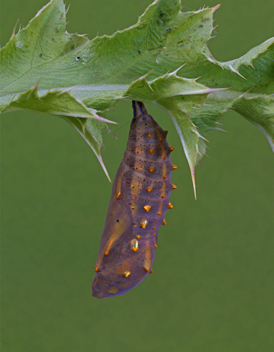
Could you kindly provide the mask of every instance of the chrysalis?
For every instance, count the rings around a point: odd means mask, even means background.
[[[147,112],[143,103],[133,101],[134,116],[131,123],[128,142],[124,157],[119,167],[114,180],[111,196],[95,269],[96,273],[92,283],[92,295],[101,298],[122,295],[139,284],[151,271],[158,240],[158,230],[160,225],[166,225],[165,216],[166,210],[172,208],[170,201],[170,191],[177,187],[171,183],[171,171],[177,168],[170,161],[170,153],[174,148],[169,146],[166,140],[166,133]]]

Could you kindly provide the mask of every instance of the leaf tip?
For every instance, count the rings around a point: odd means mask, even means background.
[[[194,168],[192,169],[191,167],[190,171],[191,169],[191,179],[192,177],[193,188],[195,200],[197,200],[196,186],[195,177],[195,170]]]
[[[229,69],[230,67],[231,71],[235,73],[245,80],[247,80],[244,76],[240,74],[240,72],[235,69],[230,65],[229,64]]]
[[[217,5],[212,8],[213,12],[213,13],[218,9],[219,9],[222,4],[221,3]]]
[[[109,181],[109,182],[113,183],[112,182],[109,175],[107,170],[102,159],[101,155],[97,155],[98,160],[100,163]]]
[[[90,117],[100,121],[107,123],[115,124],[119,124],[117,122],[106,119],[96,114],[94,117]]]

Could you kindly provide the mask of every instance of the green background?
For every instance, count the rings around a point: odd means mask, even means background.
[[[196,172],[198,200],[194,200],[189,170],[178,136],[170,119],[164,112],[152,106],[146,106],[149,112],[163,128],[169,130],[168,141],[175,149],[171,159],[179,168],[171,176],[178,189],[171,194],[174,209],[166,215],[168,226],[160,228],[159,245],[153,267],[154,272],[137,287],[123,296],[100,300],[91,296],[91,284],[111,188],[96,158],[85,142],[69,124],[58,117],[23,111],[5,114],[1,118],[2,182],[2,352],[87,351],[97,352],[118,351],[249,352],[253,351],[274,352],[274,246],[273,185],[274,157],[266,138],[257,128],[232,111],[223,116],[223,127],[228,133],[217,131],[209,133],[209,158],[205,157]],[[226,61],[241,56],[248,50],[274,35],[273,0],[223,0],[221,8],[215,13],[216,37],[208,44],[216,59]],[[90,39],[97,35],[110,34],[135,23],[150,1],[146,0],[69,0],[68,32],[87,33]],[[106,117],[120,123],[113,129],[119,140],[106,134],[103,156],[112,180],[123,156],[132,113],[130,101],[120,102]],[[28,1],[1,1],[1,46],[6,43],[17,20],[24,26],[46,2],[42,0]],[[183,5],[196,11],[206,3],[202,0],[184,0]],[[205,5],[213,6],[218,3],[210,0]]]

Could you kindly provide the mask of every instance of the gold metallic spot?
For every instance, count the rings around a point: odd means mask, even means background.
[[[137,238],[135,239],[140,239],[142,237],[139,235],[134,236]]]
[[[159,138],[160,143],[164,142],[163,141],[163,139],[161,138]]]
[[[151,173],[154,173],[155,169],[152,167],[151,167],[147,170]]]
[[[146,137],[150,139],[151,137],[152,139],[152,135],[151,134],[147,134]]]
[[[167,225],[167,223],[165,219],[164,219],[162,223],[162,225]]]
[[[156,236],[156,232],[155,231],[154,236]]]
[[[149,273],[152,274],[153,273],[153,269],[151,269]]]
[[[169,151],[172,152],[174,149],[174,147],[169,147]]]
[[[148,193],[152,192],[153,188],[149,186],[149,187],[146,188],[146,190]]]
[[[163,180],[164,179],[167,177],[165,173],[163,176]]]
[[[164,161],[166,159],[166,155],[163,155],[162,158]]]
[[[172,185],[172,189],[177,189],[177,186],[173,184]]]
[[[117,288],[114,286],[110,288],[109,291],[110,294],[116,294],[118,292],[118,288]]]
[[[155,248],[158,248],[158,246],[155,242]]]
[[[177,166],[176,165],[172,165],[172,170],[178,169],[177,168]]]
[[[153,149],[149,149],[148,152],[150,154],[154,154],[155,151]]]
[[[122,192],[118,192],[116,196],[116,199],[120,199],[121,193]]]
[[[125,271],[123,274],[123,276],[127,278],[128,277],[132,274],[128,271]]]
[[[156,228],[156,226],[152,227],[153,230],[157,229]]]
[[[164,132],[166,136],[168,134],[168,130],[166,130]]]
[[[146,212],[149,212],[151,210],[151,206],[149,205],[147,205],[143,207]]]
[[[147,226],[148,224],[148,221],[146,220],[141,220],[140,225],[144,230]]]
[[[165,194],[164,192],[161,196],[161,198],[165,198]]]
[[[173,205],[170,203],[169,203],[167,208],[169,209],[173,209]]]
[[[105,256],[108,256],[109,254],[108,250],[107,252],[106,250],[104,253]]]
[[[95,272],[98,272],[99,271],[99,267],[97,265],[95,268]]]
[[[138,250],[138,245],[139,245],[137,240],[135,239],[134,239],[130,241],[131,250],[135,252],[139,251]]]
[[[148,273],[149,271],[149,267],[148,269],[145,265],[144,268]]]
[[[161,215],[161,211],[160,212],[159,210],[158,215]]]

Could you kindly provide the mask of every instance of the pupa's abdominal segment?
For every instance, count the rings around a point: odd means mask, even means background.
[[[167,131],[163,130],[152,117],[148,115],[143,103],[133,101],[134,116],[131,123],[127,147],[122,161],[115,176],[105,224],[102,235],[95,270],[95,276],[92,283],[92,295],[99,298],[103,298],[118,295],[122,295],[137,285],[151,272],[156,248],[158,247],[158,229],[162,224],[166,224],[165,219],[166,210],[172,208],[170,201],[170,191],[176,188],[171,181],[171,173],[174,168],[170,159],[170,152],[174,149],[168,145],[166,138]]]

